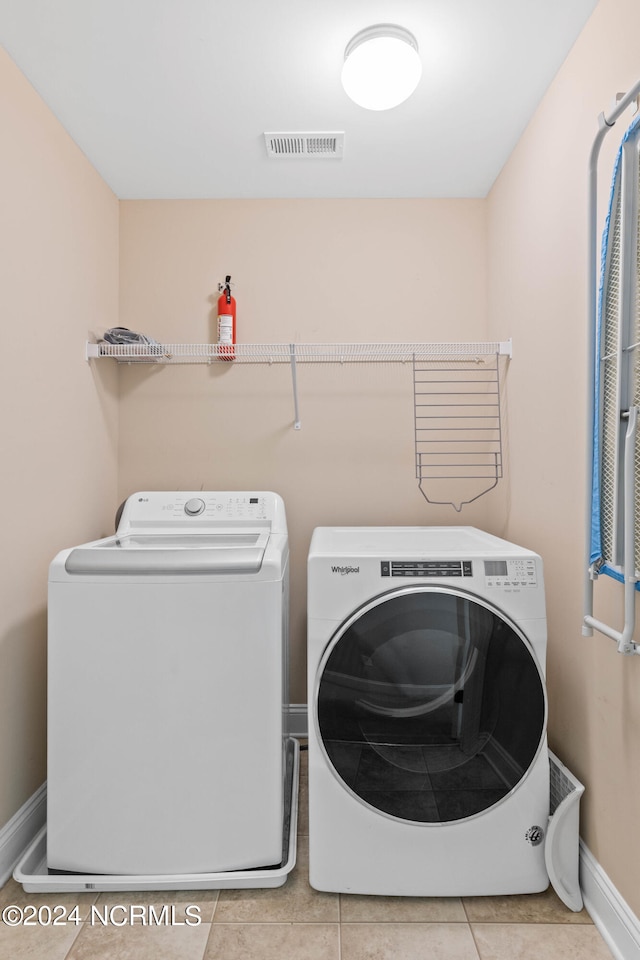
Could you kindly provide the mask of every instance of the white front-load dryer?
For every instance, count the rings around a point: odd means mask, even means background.
[[[317,890],[378,895],[463,896],[534,893],[546,889],[549,881],[544,859],[544,836],[549,814],[549,764],[546,737],[547,706],[545,685],[546,621],[542,562],[536,554],[470,527],[316,528],[310,545],[308,579],[309,806],[310,882]]]

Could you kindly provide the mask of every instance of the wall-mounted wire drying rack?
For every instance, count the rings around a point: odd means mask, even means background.
[[[454,362],[427,362],[423,359],[414,358],[414,388],[416,475],[420,491],[428,502],[452,505],[459,513],[464,505],[472,502],[496,486],[503,473],[499,353],[485,358],[483,363],[475,363],[458,359]]]
[[[291,368],[294,406],[294,429],[300,429],[297,377],[297,364],[302,363],[407,363],[413,371],[414,395],[416,474],[421,492],[430,503],[449,503],[458,510],[495,486],[502,475],[502,434],[500,420],[499,357],[512,357],[512,342],[508,341],[425,343],[299,343],[237,344],[232,347],[216,344],[113,344],[102,341],[86,343],[86,359],[111,358],[123,363],[191,364],[196,363],[247,364],[289,364]],[[431,484],[436,490],[449,489],[447,500],[429,495]],[[469,496],[469,481],[480,482],[481,489],[476,488]],[[450,496],[456,490],[457,499]]]

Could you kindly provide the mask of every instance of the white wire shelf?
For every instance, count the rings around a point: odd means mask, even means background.
[[[401,343],[301,343],[236,344],[232,347],[218,344],[111,344],[103,341],[86,343],[86,359],[111,358],[124,363],[162,363],[166,364],[226,362],[245,363],[310,363],[385,362],[404,362],[455,359],[465,359],[471,362],[482,362],[485,357],[499,355],[512,356],[512,341],[493,342]]]
[[[232,346],[216,344],[169,344],[151,343],[112,344],[104,341],[86,343],[86,359],[112,358],[121,363],[153,363],[168,364],[221,363],[288,364],[291,370],[294,407],[294,429],[301,429],[299,410],[297,380],[297,367],[299,363],[401,362],[411,364],[415,372],[417,362],[422,365],[455,364],[461,371],[477,364],[480,369],[496,364],[499,356],[512,357],[512,341],[479,342],[411,343],[302,343],[236,344]],[[422,477],[422,468],[430,460],[426,450],[421,457],[417,476]]]

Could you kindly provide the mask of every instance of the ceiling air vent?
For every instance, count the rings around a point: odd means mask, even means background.
[[[274,159],[307,159],[342,158],[344,147],[344,132],[272,132],[264,134],[267,153],[268,157]]]

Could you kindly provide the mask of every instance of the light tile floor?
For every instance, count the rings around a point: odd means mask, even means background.
[[[351,896],[315,892],[308,884],[306,753],[302,752],[298,856],[297,866],[282,888],[164,893],[27,894],[11,879],[0,891],[0,912],[8,905],[36,907],[45,922],[55,904],[70,910],[77,904],[82,921],[78,924],[11,927],[0,921],[0,959],[13,960],[410,960],[586,960],[611,960],[610,952],[585,911],[577,914],[566,909],[552,891],[532,896],[469,898],[407,898]],[[176,921],[186,921],[185,907],[197,904],[202,922],[197,927],[184,924],[152,925],[128,921],[130,906],[147,907],[154,904],[158,916],[163,905],[174,905]],[[111,908],[115,922],[106,926],[86,920],[92,905]]]

